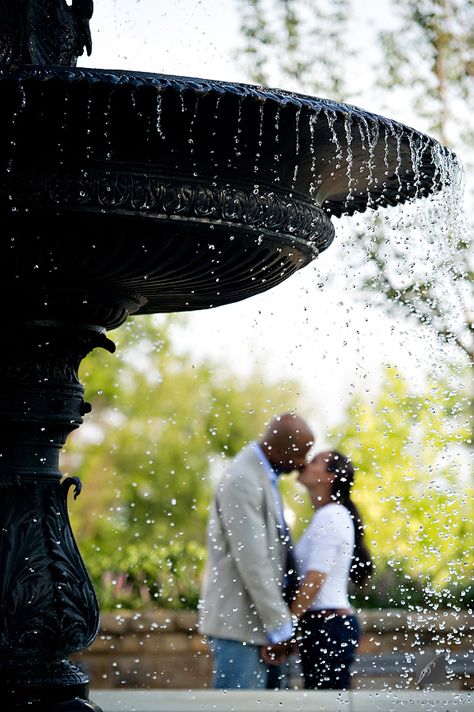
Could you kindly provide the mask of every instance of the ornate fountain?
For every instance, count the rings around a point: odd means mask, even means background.
[[[328,248],[335,232],[330,218],[422,197],[441,188],[446,150],[432,139],[402,125],[350,106],[263,88],[170,76],[74,68],[78,55],[91,49],[89,28],[92,0],[1,0],[0,5],[0,258],[2,305],[0,411],[0,690],[8,709],[69,710],[97,709],[88,699],[88,679],[66,656],[88,646],[97,634],[99,616],[96,598],[69,525],[66,498],[72,486],[77,497],[81,486],[76,478],[63,479],[58,467],[59,453],[69,434],[90,410],[77,374],[81,359],[93,348],[115,349],[105,332],[122,324],[129,315],[207,308],[246,298],[280,283]]]

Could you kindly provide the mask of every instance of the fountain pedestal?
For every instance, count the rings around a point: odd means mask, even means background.
[[[63,704],[76,698],[87,699],[88,677],[66,660],[66,656],[89,645],[97,634],[99,615],[97,600],[72,534],[67,511],[67,494],[73,486],[75,498],[81,491],[80,481],[73,477],[62,479],[58,466],[59,454],[69,433],[80,425],[90,406],[83,398],[84,390],[76,377],[80,361],[92,349],[98,346],[113,350],[113,346],[100,329],[71,327],[63,322],[3,323],[0,339],[0,562],[0,700],[11,709],[64,709]],[[74,709],[80,709],[76,700]]]

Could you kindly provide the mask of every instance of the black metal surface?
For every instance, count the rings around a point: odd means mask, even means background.
[[[23,64],[75,65],[77,58],[84,52],[84,48],[90,56],[92,45],[89,22],[93,12],[93,0],[72,0],[68,3],[64,0],[0,0],[0,64]]]
[[[42,709],[45,704],[49,712],[77,697],[86,700],[88,680],[82,672],[65,660],[66,656],[87,646],[94,640],[98,629],[99,613],[96,597],[72,534],[67,511],[67,494],[72,486],[76,498],[81,488],[79,480],[73,477],[62,480],[58,466],[59,454],[69,433],[80,425],[90,406],[83,398],[84,390],[76,377],[80,361],[92,349],[99,346],[112,350],[113,346],[100,329],[70,327],[56,323],[5,323],[0,338],[0,543],[0,697],[8,709]]]

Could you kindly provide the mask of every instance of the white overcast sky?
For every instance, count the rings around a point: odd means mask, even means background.
[[[357,274],[350,280],[341,269],[337,246],[332,245],[316,262],[268,293],[236,304],[189,315],[189,332],[183,340],[198,358],[205,354],[228,360],[234,369],[247,372],[254,364],[265,370],[274,379],[290,376],[299,380],[313,404],[312,422],[322,431],[340,417],[341,409],[351,394],[373,386],[377,381],[381,363],[399,365],[415,386],[422,383],[427,361],[442,360],[441,348],[428,332],[407,321],[395,321],[356,300],[352,283],[357,281]],[[231,0],[96,0],[92,27],[94,47],[92,56],[79,62],[83,66],[136,70],[237,81],[249,81],[234,59],[239,40],[235,2]],[[369,31],[373,3],[357,0],[360,9],[358,43],[372,46]],[[422,124],[406,112],[392,117],[423,129]],[[386,0],[378,0],[377,8],[378,21],[384,20]],[[378,106],[367,105],[368,98],[362,95],[358,104],[369,110],[378,111]],[[336,220],[336,238],[340,244],[344,238]]]

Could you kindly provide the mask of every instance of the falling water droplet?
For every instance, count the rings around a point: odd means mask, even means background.
[[[311,160],[311,180],[309,189],[311,197],[315,197],[319,182],[317,174],[317,156],[316,145],[317,139],[316,132],[316,128],[321,109],[320,107],[316,107],[314,113],[310,114],[309,119],[310,150]]]
[[[296,188],[295,187],[297,178],[299,170],[300,148],[300,122],[301,110],[302,108],[300,104],[297,109],[295,117],[295,163],[293,175],[292,180],[292,189]]]
[[[200,95],[197,95],[195,103],[192,117],[190,122],[188,142],[190,150],[190,161],[194,172],[197,173],[197,169],[195,149],[196,142],[195,139],[195,130],[199,107],[200,101]]]
[[[233,140],[234,146],[234,155],[237,159],[241,154],[240,149],[240,145],[242,130],[242,99],[243,98],[239,97],[237,113],[237,124],[236,129]],[[228,162],[228,167],[233,167],[232,158],[233,156],[229,155]]]
[[[273,158],[274,162],[273,169],[274,182],[277,183],[280,181],[280,160],[281,156],[280,149],[280,121],[281,107],[282,106],[278,105],[275,117],[275,127],[274,140],[275,146]]]
[[[259,169],[259,164],[262,151],[263,137],[264,112],[266,97],[263,97],[259,106],[259,123],[257,143],[257,150],[255,156],[254,173],[257,173]]]
[[[156,101],[156,121],[155,125],[156,127],[156,131],[160,137],[160,138],[165,139],[165,137],[162,128],[162,120],[163,100],[161,92],[158,90]]]
[[[354,181],[352,171],[353,162],[352,145],[352,114],[346,113],[344,117],[344,128],[346,139],[346,159],[347,163],[346,174],[348,186],[347,195],[345,202],[345,210],[348,207],[353,199],[353,187]]]
[[[395,175],[397,179],[398,183],[398,187],[397,200],[400,196],[402,191],[402,182],[400,173],[402,161],[401,156],[401,147],[402,129],[397,126],[392,122],[389,123],[391,134],[395,138],[396,146],[396,158]]]

